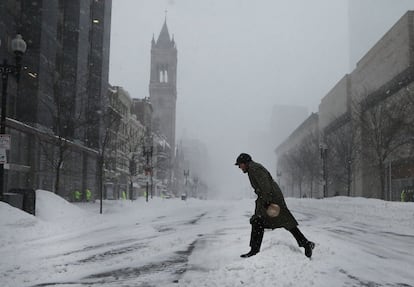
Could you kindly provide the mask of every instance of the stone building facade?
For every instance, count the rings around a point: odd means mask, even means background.
[[[152,128],[153,131],[165,135],[173,153],[175,149],[176,110],[177,88],[177,50],[174,38],[170,38],[166,21],[165,22],[156,42],[154,38],[152,39],[151,56],[151,65],[149,91],[150,95],[150,101],[153,107]]]
[[[6,166],[4,190],[19,187],[41,188],[55,191],[56,178],[55,171],[50,165],[54,165],[58,151],[57,143],[65,143],[68,148],[61,168],[62,176],[59,191],[63,197],[70,197],[70,193],[75,189],[82,190],[96,186],[96,173],[97,151],[100,146],[102,120],[100,116],[104,108],[108,85],[110,30],[112,0],[76,0],[72,1],[42,0],[25,1],[21,0],[0,0],[0,35],[2,42],[0,49],[0,57],[13,60],[10,51],[10,42],[19,32],[27,43],[27,50],[22,59],[22,71],[19,86],[10,76],[7,103],[7,132],[11,134],[13,145],[10,151],[9,162]],[[29,148],[28,153],[23,152],[21,148]]]
[[[399,200],[402,189],[414,185],[414,30],[414,11],[408,11],[372,48],[357,64],[355,69],[348,75],[344,76],[321,101],[318,113],[319,147],[321,154],[320,161],[326,164],[326,170],[320,170],[320,189],[327,188],[322,196],[333,196],[337,195],[371,197],[389,200]],[[296,145],[290,137],[276,149],[283,155]]]

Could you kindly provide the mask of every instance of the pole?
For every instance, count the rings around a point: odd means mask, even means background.
[[[327,196],[327,171],[326,167],[327,151],[327,147],[323,142],[320,146],[320,155],[322,159],[322,165],[323,189],[323,197],[326,198]]]
[[[6,128],[7,91],[8,75],[9,73],[13,73],[16,78],[16,83],[19,84],[21,65],[21,56],[25,53],[27,46],[25,41],[19,33],[11,42],[11,46],[13,51],[15,55],[16,65],[8,65],[7,61],[5,58],[2,65],[0,65],[0,72],[2,76],[2,92],[1,115],[0,130],[0,134],[5,134]],[[0,163],[0,201],[4,200],[3,199],[4,191],[4,163]]]
[[[151,200],[153,197],[154,184],[153,181],[153,148],[152,141],[151,139],[150,153],[150,157],[149,161],[150,165],[150,180],[151,184],[150,188],[151,194]]]
[[[3,66],[4,70],[2,72],[2,95],[1,112],[0,133],[1,134],[5,134],[6,126],[6,119],[7,97],[7,91],[8,77],[7,60],[3,60]],[[0,201],[4,200],[3,199],[4,189],[4,163],[0,163]]]
[[[146,202],[148,202],[149,194],[149,177],[150,177],[149,173],[152,172],[149,165],[149,160],[150,152],[149,147],[145,147],[144,145],[144,151],[146,158],[146,163],[145,172],[147,177],[146,186]],[[152,194],[151,197],[152,199]]]
[[[99,160],[99,177],[100,194],[100,214],[102,214],[103,210],[103,156],[100,155]]]
[[[7,95],[8,77],[8,73],[7,68],[2,74],[2,96],[1,115],[1,125],[0,132],[1,134],[5,134],[6,115],[7,101]],[[5,59],[2,66],[7,67],[7,62]]]
[[[148,198],[149,186],[148,177],[147,175],[146,189],[146,202],[148,202]]]
[[[392,169],[391,171],[392,165],[390,160],[389,162],[389,181],[388,179],[389,185],[389,200],[392,201]]]
[[[323,197],[326,198],[328,192],[327,191],[328,187],[327,189],[328,182],[326,174],[326,149],[324,149],[323,152]]]
[[[134,177],[136,173],[135,156],[135,154],[133,154],[132,157],[129,162],[130,180],[130,191],[129,196],[130,194],[130,200],[133,201],[134,199],[134,190],[133,183]]]
[[[129,196],[131,201],[133,201],[133,182],[131,178],[130,185],[130,191]]]
[[[348,160],[347,167],[347,194],[349,198],[351,195],[351,162],[352,161]]]
[[[151,200],[153,197],[153,192],[154,186],[153,181],[152,168],[151,171],[150,178],[151,186],[150,190],[151,196]]]

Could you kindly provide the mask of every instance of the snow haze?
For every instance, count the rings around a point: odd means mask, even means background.
[[[176,138],[178,143],[182,136],[199,139],[206,144],[213,168],[207,170],[222,195],[238,195],[244,188],[237,171],[232,164],[239,153],[246,151],[275,174],[275,150],[277,136],[271,128],[276,123],[271,123],[272,110],[275,105],[297,105],[305,107],[310,112],[317,112],[320,101],[333,86],[354,67],[356,63],[408,9],[414,9],[414,2],[410,0],[342,0],[288,1],[262,0],[258,1],[242,0],[208,0],[204,1],[184,0],[113,0],[112,5],[112,17],[110,83],[126,88],[132,97],[139,98],[149,97],[150,54],[152,37],[157,38],[166,17],[170,35],[174,35],[178,50],[177,109],[177,123]],[[279,143],[286,138],[278,138]]]
[[[374,199],[338,197],[320,200],[287,198],[287,204],[299,223],[299,227],[308,238],[316,243],[312,260],[306,258],[294,239],[286,230],[280,229],[265,231],[261,252],[246,260],[238,256],[248,251],[250,232],[249,217],[253,214],[254,199],[234,200],[230,201],[165,199],[155,198],[147,203],[142,198],[136,201],[104,201],[104,215],[99,215],[99,203],[84,203],[72,204],[47,191],[37,191],[37,217],[31,216],[0,201],[0,275],[2,287],[80,286],[195,286],[293,286],[297,287],[368,286],[414,286],[414,203],[387,202]]]

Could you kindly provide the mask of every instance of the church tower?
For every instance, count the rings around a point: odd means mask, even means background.
[[[177,91],[176,85],[177,65],[177,51],[173,36],[171,39],[168,31],[166,19],[156,42],[153,36],[151,51],[151,68],[149,89],[150,99],[153,109],[153,114],[152,123],[153,131],[159,131],[165,135],[170,146],[172,155],[174,154],[175,146],[176,105]]]

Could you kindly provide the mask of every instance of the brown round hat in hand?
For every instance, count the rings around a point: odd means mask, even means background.
[[[280,208],[279,205],[275,204],[274,205],[273,203],[269,205],[266,211],[267,215],[270,217],[276,217],[278,216],[280,212]]]

